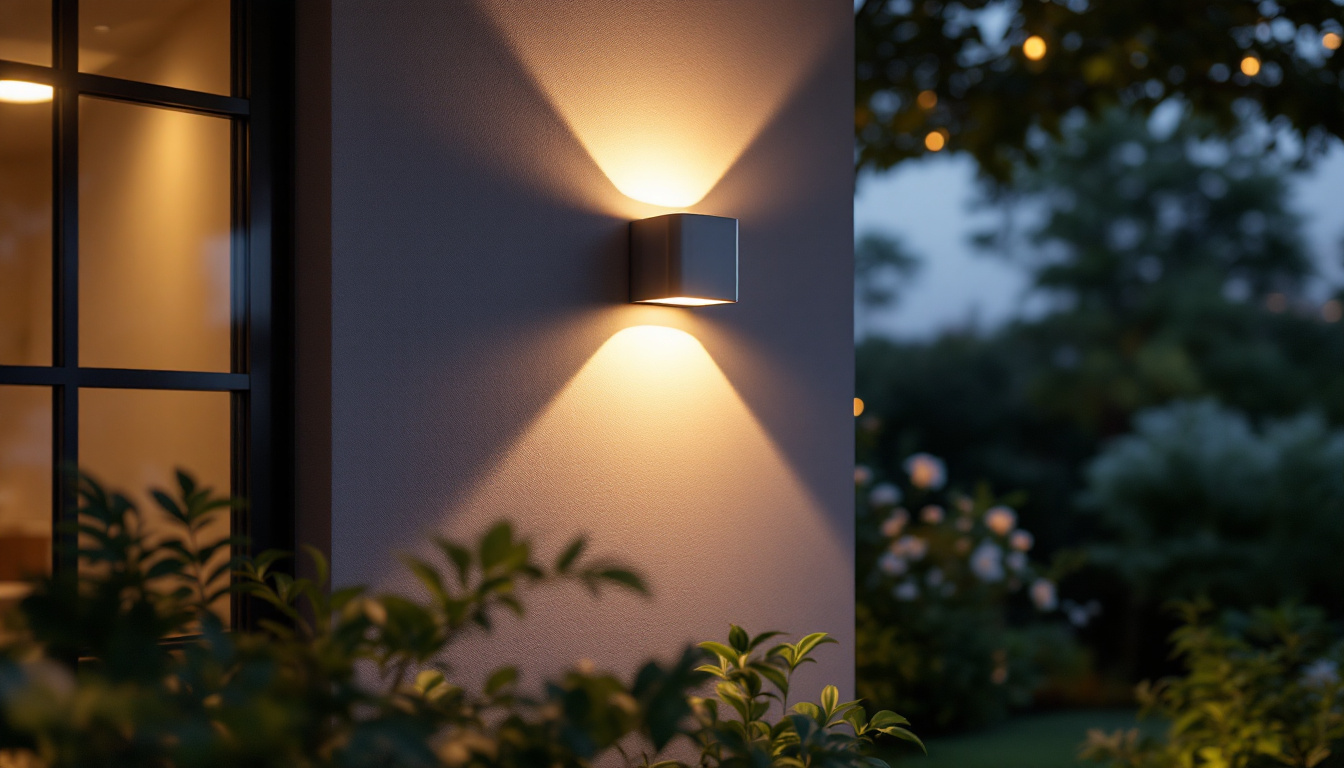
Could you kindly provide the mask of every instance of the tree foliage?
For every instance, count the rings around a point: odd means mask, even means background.
[[[856,10],[856,131],[859,168],[883,169],[928,152],[923,139],[931,132],[943,132],[948,149],[968,151],[988,174],[1006,181],[1036,128],[1057,135],[1065,116],[1076,109],[1095,117],[1117,106],[1146,113],[1165,100],[1176,97],[1225,130],[1255,111],[1274,125],[1303,139],[1308,149],[1323,147],[1328,137],[1344,137],[1344,50],[1338,49],[1342,9],[1338,0],[1133,0],[864,0]],[[1033,61],[1022,46],[1030,36],[1044,42],[1044,55]]]

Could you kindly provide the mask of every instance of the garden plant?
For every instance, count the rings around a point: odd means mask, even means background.
[[[1060,600],[1056,580],[1069,566],[1066,557],[1048,568],[1030,558],[1035,538],[1018,524],[1017,512],[981,486],[973,495],[947,489],[944,463],[930,454],[916,453],[903,464],[904,482],[873,482],[873,471],[860,465],[855,475],[859,502],[858,549],[857,654],[859,695],[911,714],[926,732],[962,730],[992,723],[1029,704],[1046,675],[1086,668],[1086,660],[1062,616],[1085,624],[1095,607]]]
[[[671,744],[671,756],[698,755],[698,766],[809,768],[884,765],[868,754],[878,736],[918,741],[901,716],[883,710],[869,718],[857,702],[840,702],[836,687],[826,687],[819,702],[788,703],[792,673],[831,639],[819,632],[787,644],[774,631],[753,637],[734,625],[726,643],[702,643],[671,663],[649,662],[629,682],[581,663],[534,689],[523,685],[517,668],[504,666],[491,673],[479,690],[458,686],[440,654],[467,632],[488,631],[499,611],[522,614],[525,589],[547,581],[645,591],[637,573],[587,554],[582,538],[574,541],[546,566],[506,522],[491,527],[474,547],[438,540],[447,569],[409,557],[406,562],[426,588],[428,599],[372,594],[362,586],[325,590],[326,561],[311,550],[316,578],[297,578],[280,569],[286,555],[275,552],[229,557],[246,544],[238,539],[203,541],[211,519],[238,506],[178,472],[176,493],[153,492],[154,500],[178,527],[150,535],[135,504],[86,478],[80,482],[79,573],[37,578],[17,609],[6,613],[0,643],[0,766],[49,767],[185,768],[189,766],[493,766],[580,767],[615,758],[629,765],[681,766],[656,756]],[[213,607],[229,594],[250,601],[257,627],[229,627]]]

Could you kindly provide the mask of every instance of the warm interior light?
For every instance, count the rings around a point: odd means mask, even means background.
[[[927,149],[933,152],[937,152],[943,149],[946,143],[946,138],[942,131],[930,131],[925,138],[925,145]]]
[[[938,100],[937,94],[931,90],[924,90],[919,93],[917,97],[917,103],[920,108],[927,110],[934,108],[937,104]]]
[[[863,413],[865,405],[863,400],[857,397],[853,398],[853,404],[854,416],[857,417]]]
[[[1254,56],[1247,56],[1240,61],[1240,68],[1242,73],[1249,77],[1254,77],[1260,72],[1261,66],[1260,60]]]
[[[733,303],[728,301],[715,299],[708,299],[689,297],[669,297],[665,298],[638,301],[633,303],[654,304],[659,304],[679,306],[702,306],[718,304]]]
[[[1039,61],[1046,55],[1047,47],[1045,40],[1040,36],[1034,35],[1027,38],[1024,42],[1022,48],[1024,56],[1028,59],[1034,61]]]
[[[0,80],[0,102],[28,104],[48,102],[52,100],[54,91],[52,86],[32,82],[13,80]]]
[[[1333,32],[1327,32],[1322,37],[1322,45],[1329,50],[1338,50],[1344,42],[1344,37],[1337,33]]]

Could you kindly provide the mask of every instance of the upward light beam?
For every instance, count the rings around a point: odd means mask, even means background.
[[[783,0],[772,5],[718,0],[679,0],[528,2],[513,0],[477,0],[541,90],[615,187],[631,199],[680,210],[697,204],[718,182],[809,71],[829,41],[823,32],[839,17],[815,0]]]

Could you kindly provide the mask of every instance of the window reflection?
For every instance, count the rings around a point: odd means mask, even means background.
[[[174,471],[181,468],[193,475],[199,485],[213,487],[218,495],[229,495],[231,484],[230,432],[231,408],[229,393],[86,388],[80,391],[80,417],[79,434],[81,467],[105,486],[125,493],[141,510],[149,535],[180,531],[171,517],[159,510],[147,492],[150,487],[172,492],[176,487]],[[208,530],[206,543],[227,537],[230,532],[229,512],[221,509]],[[222,617],[228,618],[228,601],[222,599],[217,609]],[[228,556],[227,550],[219,553],[214,564],[223,563]]]
[[[51,358],[51,288],[52,221],[51,104],[0,104],[0,365],[49,365]]]
[[[229,0],[81,0],[79,12],[81,71],[193,90],[222,94],[230,94],[231,10]]]
[[[22,580],[28,576],[48,571],[51,562],[52,478],[52,433],[51,390],[42,387],[0,386],[0,611],[27,592]]]
[[[171,370],[224,371],[230,370],[230,171],[231,132],[228,120],[85,97],[80,101],[80,362],[82,366]]]
[[[3,0],[0,4],[0,59],[46,66],[51,65],[51,23],[52,13],[49,0]]]

